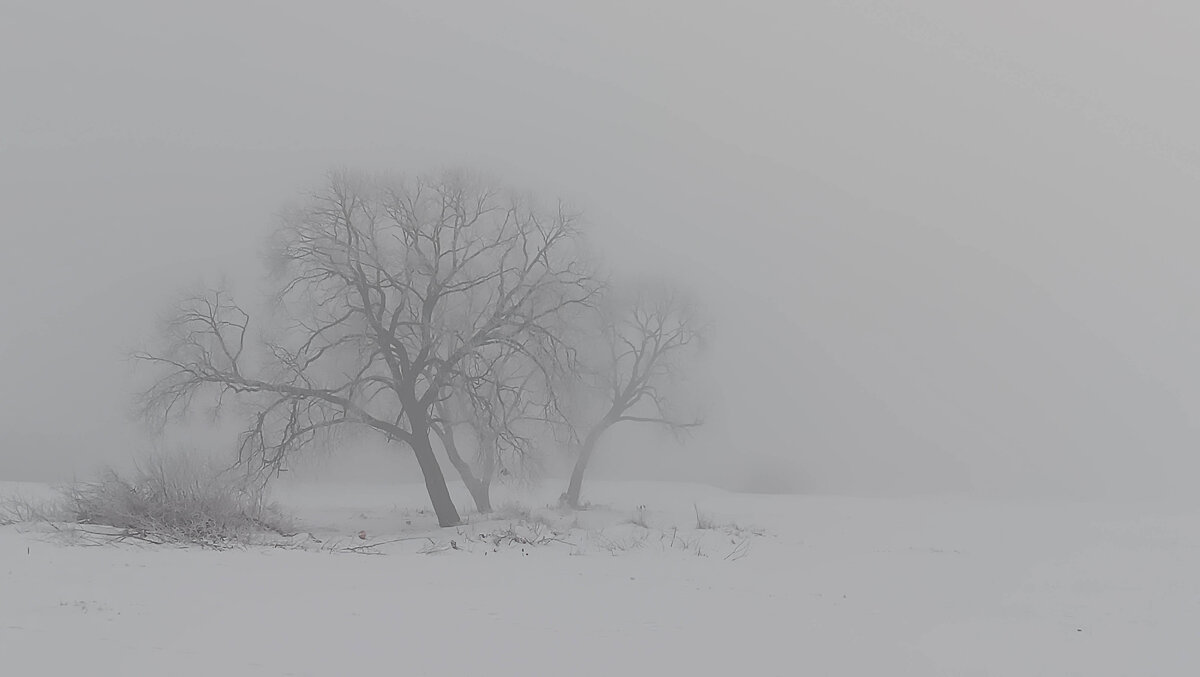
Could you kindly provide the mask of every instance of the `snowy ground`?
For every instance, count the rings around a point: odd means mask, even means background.
[[[277,496],[315,537],[306,550],[265,547],[223,551],[161,547],[68,545],[35,524],[0,527],[0,674],[7,675],[597,675],[1194,675],[1200,663],[1200,520],[1199,510],[1055,503],[948,500],[897,500],[733,494],[691,485],[594,483],[587,496],[600,506],[574,522],[547,509],[548,495],[523,499],[535,518],[558,528],[574,525],[564,543],[491,545],[487,538],[511,522],[473,522],[460,530],[434,530],[418,486],[283,487]],[[694,504],[723,528],[697,530]],[[9,485],[0,491],[38,496],[44,487]],[[343,550],[379,542],[377,557]]]

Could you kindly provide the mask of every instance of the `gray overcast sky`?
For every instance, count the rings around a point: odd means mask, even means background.
[[[564,3],[215,2],[191,3],[6,0],[0,8],[0,191],[4,238],[0,253],[0,477],[63,477],[145,444],[125,415],[132,380],[122,351],[138,345],[170,292],[216,270],[253,283],[257,248],[277,209],[334,165],[420,170],[452,163],[479,167],[545,195],[563,195],[586,209],[619,260],[633,268],[661,268],[701,289],[720,328],[712,356],[723,405],[697,449],[702,475],[736,484],[759,472],[829,491],[962,491],[1067,494],[1187,492],[1196,472],[1200,274],[1195,270],[1200,92],[1194,85],[1200,6],[1188,1],[1108,2],[1014,0],[1002,3],[846,1],[755,3],[644,2]]]

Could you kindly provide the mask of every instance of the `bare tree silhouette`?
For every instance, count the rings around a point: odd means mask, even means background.
[[[163,348],[135,356],[162,369],[158,381],[144,394],[145,414],[159,420],[190,409],[197,396],[210,392],[219,403],[232,396],[253,410],[240,441],[240,459],[260,469],[278,468],[290,452],[310,444],[323,433],[345,425],[368,429],[409,446],[417,460],[440,525],[461,523],[430,439],[449,424],[437,414],[459,384],[504,383],[495,366],[523,361],[525,372],[554,369],[570,351],[557,332],[567,311],[594,302],[600,290],[580,252],[579,217],[562,206],[542,211],[535,203],[464,174],[453,172],[409,181],[336,173],[305,205],[287,213],[272,242],[271,255],[275,322],[259,338],[250,337],[251,317],[225,290],[212,289],[184,300],[165,330]],[[506,424],[497,426],[497,435],[509,434]]]

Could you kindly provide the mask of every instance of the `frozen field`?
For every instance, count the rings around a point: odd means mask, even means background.
[[[313,535],[306,550],[263,547],[223,551],[138,545],[68,546],[45,525],[0,526],[0,674],[7,675],[568,675],[1195,675],[1200,667],[1200,512],[1190,509],[999,501],[899,500],[733,494],[692,485],[595,483],[587,494],[599,507],[581,514],[561,543],[492,545],[485,536],[516,520],[479,522],[457,530],[432,530],[419,486],[282,486],[276,495]],[[537,519],[562,527],[570,519],[546,508],[550,495],[520,498]],[[8,484],[0,491],[37,497],[45,487]],[[696,506],[720,528],[696,529]],[[344,549],[381,542],[375,557]]]

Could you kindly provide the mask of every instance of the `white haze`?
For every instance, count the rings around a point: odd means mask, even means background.
[[[1196,471],[1200,274],[1195,266],[1200,95],[1190,76],[1200,58],[1200,8],[1191,2],[1093,3],[1074,0],[1005,3],[825,1],[794,3],[605,2],[582,8],[560,3],[211,2],[169,7],[162,3],[7,0],[0,9],[0,286],[0,479],[59,479],[123,458],[148,442],[126,413],[134,381],[122,354],[143,341],[172,291],[222,271],[247,288],[257,280],[257,250],[278,209],[334,166],[415,170],[467,164],[548,197],[563,196],[586,211],[618,266],[685,279],[703,299],[717,329],[708,358],[715,391],[710,426],[682,449],[660,436],[628,430],[612,437],[596,467],[599,474],[668,477],[811,491],[1136,496],[1186,494]]]

